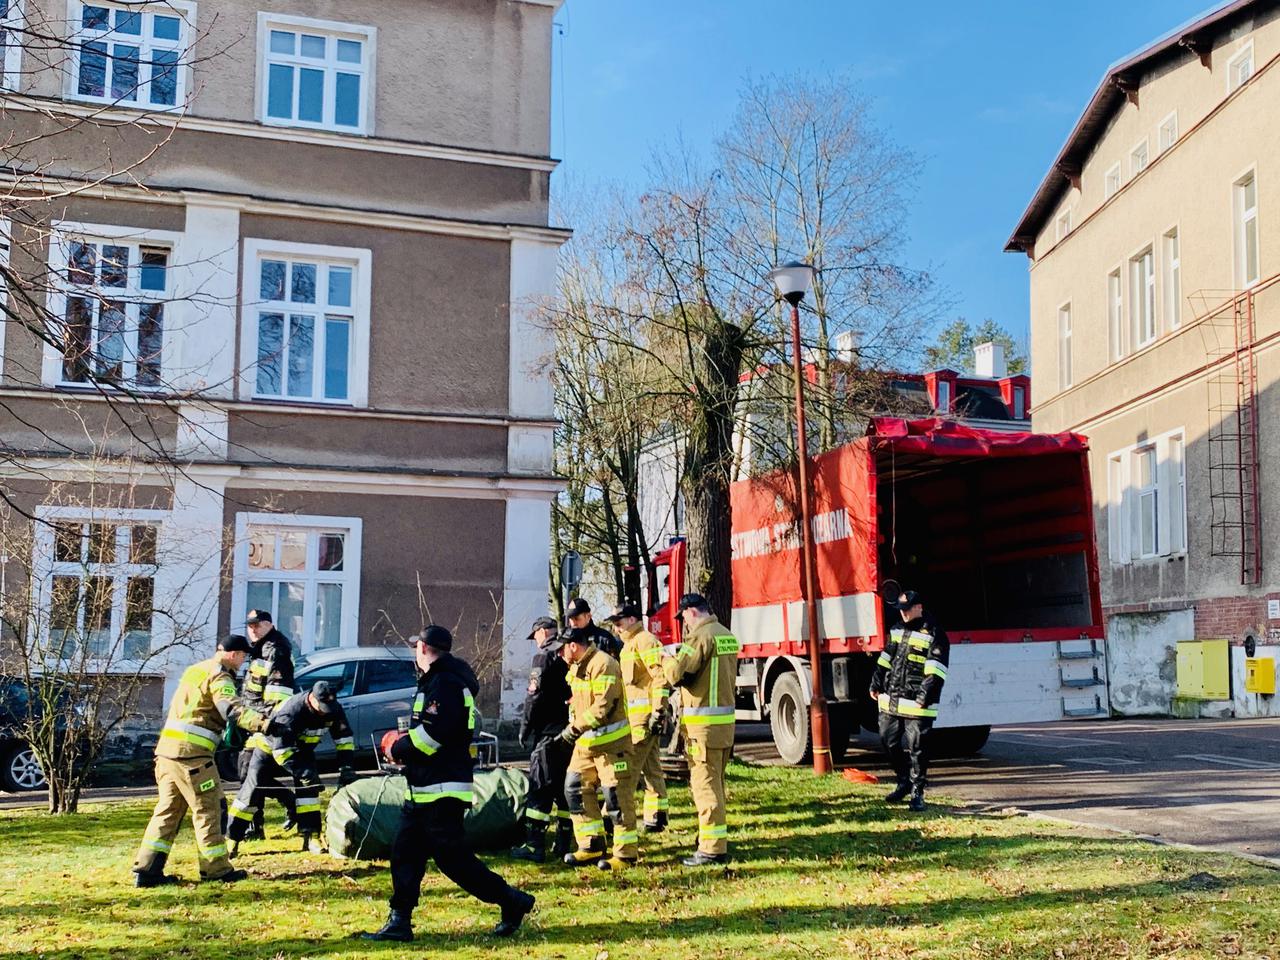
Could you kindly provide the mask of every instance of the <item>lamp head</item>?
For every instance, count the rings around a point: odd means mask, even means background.
[[[816,270],[810,265],[797,261],[793,261],[774,268],[768,275],[773,282],[779,296],[793,306],[797,305],[811,288]]]

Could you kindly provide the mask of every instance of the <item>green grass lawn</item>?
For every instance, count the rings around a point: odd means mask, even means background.
[[[487,935],[498,911],[463,896],[433,871],[428,873],[413,945],[365,944],[350,935],[381,924],[391,883],[385,865],[295,853],[292,838],[250,844],[238,862],[253,878],[233,886],[197,883],[189,824],[181,834],[169,867],[186,881],[180,886],[140,891],[131,886],[130,862],[150,809],[149,804],[92,805],[79,815],[55,819],[37,812],[0,813],[0,960],[103,957],[264,958],[494,956],[599,960],[743,957],[907,957],[924,958],[1280,957],[1280,873],[1225,856],[1195,854],[1013,818],[968,817],[939,805],[923,816],[880,803],[884,790],[788,769],[735,765],[730,772],[732,867],[691,871],[678,864],[697,836],[686,789],[673,791],[673,830],[643,842],[644,864],[620,877],[552,865],[541,868],[489,857],[503,876],[537,895],[538,908],[514,942],[492,941]]]

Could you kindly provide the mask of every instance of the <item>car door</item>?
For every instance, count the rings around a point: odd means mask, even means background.
[[[368,749],[378,742],[386,731],[396,729],[398,717],[410,715],[417,685],[416,670],[412,659],[388,656],[384,658],[372,658],[364,662],[357,694],[351,701],[359,715],[358,745],[360,749]],[[354,731],[357,720],[352,720]]]
[[[334,662],[304,669],[295,676],[295,685],[302,691],[309,691],[316,682],[323,680],[328,681],[337,689],[339,699],[350,716],[350,711],[347,705],[356,689],[358,660]],[[316,758],[321,759],[332,759],[337,755],[331,737],[323,737],[316,750]],[[357,740],[357,750],[361,746]]]

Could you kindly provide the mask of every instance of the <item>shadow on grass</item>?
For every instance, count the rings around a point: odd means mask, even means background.
[[[629,941],[661,944],[688,940],[705,942],[728,935],[750,937],[941,924],[975,920],[995,922],[1069,905],[1110,900],[1127,900],[1152,905],[1167,899],[1189,897],[1187,880],[1130,884],[1102,884],[1084,888],[988,896],[960,896],[933,900],[867,905],[805,905],[736,909],[666,918],[544,925],[538,913],[516,942],[580,945]],[[252,944],[254,956],[287,956],[314,953],[319,945],[327,955],[376,955],[384,948],[354,939],[358,931],[353,929],[347,937],[255,939]],[[419,947],[456,947],[497,943],[485,935],[494,908],[475,904],[475,932],[433,931],[428,910],[421,911],[417,929]],[[170,920],[167,926],[175,935],[149,945],[156,955],[189,954],[191,941],[200,937],[199,924]],[[121,955],[119,951],[80,948],[39,951],[44,960],[67,960]],[[26,950],[0,954],[0,960],[26,960],[32,955]],[[1224,880],[1213,896],[1219,896],[1242,884]],[[373,914],[359,929],[374,929],[382,918]],[[1051,939],[1056,932],[1043,929],[1040,934]],[[390,944],[387,950],[405,950],[403,945]],[[181,897],[174,897],[175,907],[183,902]]]

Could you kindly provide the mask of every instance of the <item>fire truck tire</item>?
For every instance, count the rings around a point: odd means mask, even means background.
[[[934,755],[940,757],[960,757],[969,756],[979,753],[985,745],[992,729],[987,725],[936,729],[931,734]]]
[[[777,679],[772,689],[769,704],[770,726],[774,743],[783,761],[795,766],[811,760],[811,747],[808,709],[799,678],[792,672],[787,672]]]

